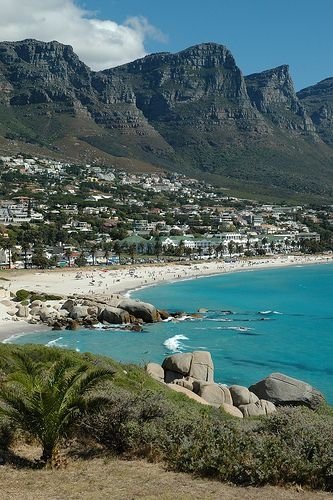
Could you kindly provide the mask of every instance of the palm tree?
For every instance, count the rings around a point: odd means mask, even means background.
[[[17,428],[22,430],[38,440],[42,447],[42,454],[41,459],[43,463],[51,463],[55,456],[59,445],[72,429],[80,414],[85,412],[97,410],[109,400],[106,396],[94,391],[101,381],[110,379],[114,372],[108,368],[90,368],[83,364],[73,366],[73,361],[67,358],[56,361],[50,366],[40,365],[22,353],[17,353],[13,356],[15,368],[1,388],[0,395],[0,414],[10,420]]]

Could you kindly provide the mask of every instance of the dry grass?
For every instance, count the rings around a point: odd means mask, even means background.
[[[80,460],[70,461],[66,469],[58,470],[44,470],[16,469],[8,465],[0,467],[1,499],[6,500],[82,500],[109,499],[124,500],[140,498],[149,499],[173,500],[192,499],[218,499],[229,500],[233,499],[250,500],[291,500],[295,499],[306,500],[312,499],[317,500],[332,498],[332,494],[321,492],[306,492],[296,488],[289,489],[273,487],[254,488],[250,487],[240,488],[209,480],[194,478],[190,475],[165,471],[161,465],[151,464],[144,461],[123,461],[116,459],[97,458],[84,461]]]

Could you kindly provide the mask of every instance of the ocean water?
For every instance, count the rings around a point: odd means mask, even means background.
[[[307,266],[299,266],[267,270],[253,270],[205,278],[201,278],[145,288],[134,292],[131,297],[154,303],[162,310],[195,312],[200,308],[208,309],[202,318],[163,322],[146,326],[141,333],[116,330],[90,330],[50,332],[17,337],[11,340],[18,344],[33,343],[70,348],[82,352],[88,351],[111,356],[120,361],[143,364],[150,361],[161,363],[164,357],[171,353],[198,350],[210,350],[215,366],[215,380],[227,384],[239,384],[248,386],[273,372],[281,372],[308,382],[322,391],[328,400],[333,404],[333,263]]]

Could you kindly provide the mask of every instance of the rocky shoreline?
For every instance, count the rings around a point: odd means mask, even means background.
[[[55,330],[75,330],[81,328],[93,328],[97,326],[106,328],[116,325],[135,331],[141,331],[143,324],[157,322],[168,318],[169,314],[165,311],[159,310],[151,304],[117,295],[99,295],[93,296],[79,295],[56,297],[45,294],[32,292],[23,290],[15,297],[7,298],[1,302],[7,307],[7,314],[15,321],[23,321],[33,325],[44,325]],[[26,296],[24,300],[19,301],[22,295]]]
[[[161,365],[154,363],[148,363],[146,367],[147,373],[156,380],[173,390],[181,393],[203,405],[208,405],[223,409],[226,413],[239,418],[268,415],[275,412],[278,406],[305,406],[314,410],[325,401],[322,394],[307,383],[279,373],[272,373],[267,377],[248,388],[238,385],[228,386],[224,384],[214,382],[214,367],[211,355],[208,351],[195,351],[191,353],[179,353],[166,357]]]

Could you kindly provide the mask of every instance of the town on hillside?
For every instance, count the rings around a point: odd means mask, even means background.
[[[175,173],[162,172],[150,173],[132,173],[105,166],[71,164],[50,159],[22,155],[0,157],[0,267],[5,268],[40,268],[93,265],[113,265],[130,263],[221,258],[227,260],[248,257],[279,254],[333,252],[333,205],[313,206],[264,203],[227,196],[227,190]]]

